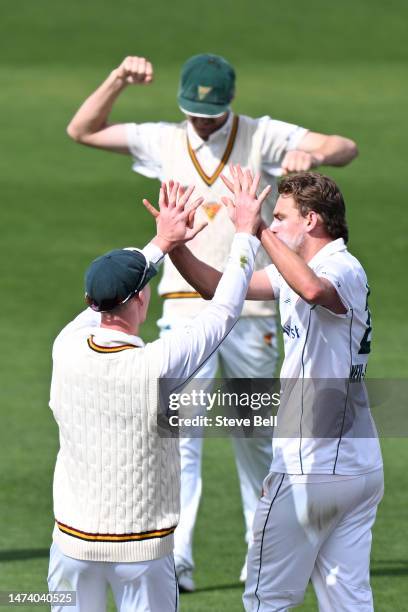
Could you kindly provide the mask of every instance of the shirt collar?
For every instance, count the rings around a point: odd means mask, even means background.
[[[318,251],[308,263],[309,267],[313,268],[317,266],[323,260],[327,257],[337,252],[347,251],[347,247],[345,243],[343,238],[339,238],[328,243]]]
[[[187,119],[187,134],[190,145],[194,151],[198,151],[202,146],[209,146],[218,142],[227,140],[231,130],[233,121],[233,113],[229,112],[228,118],[224,125],[214,133],[210,135],[207,141],[203,140],[197,133],[194,129],[191,123]]]
[[[94,342],[102,346],[111,347],[119,346],[125,344],[131,344],[137,347],[141,348],[145,346],[145,344],[141,338],[137,336],[124,333],[120,331],[107,328],[99,327],[94,333]]]

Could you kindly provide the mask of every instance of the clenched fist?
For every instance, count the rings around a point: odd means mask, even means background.
[[[153,68],[151,63],[145,57],[127,56],[115,71],[115,76],[127,84],[148,84],[152,82],[153,78]]]
[[[323,160],[323,156],[316,153],[311,153],[300,150],[291,150],[286,153],[281,165],[282,174],[284,175],[293,172],[298,172],[307,171],[320,165]]]

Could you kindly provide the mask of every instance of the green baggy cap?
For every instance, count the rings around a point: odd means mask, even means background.
[[[100,312],[108,311],[127,301],[142,289],[156,273],[156,268],[147,261],[143,253],[137,249],[115,249],[94,260],[87,269],[85,276],[85,297],[88,304],[93,310]]]
[[[184,113],[198,116],[215,117],[221,115],[229,110],[229,105],[234,96],[235,86],[235,72],[232,66],[221,56],[210,54],[202,54],[191,57],[182,67],[180,83],[178,93],[178,103],[180,108]]]

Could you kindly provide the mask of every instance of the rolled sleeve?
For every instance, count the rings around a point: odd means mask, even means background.
[[[142,124],[130,123],[126,124],[126,133],[128,148],[133,159],[132,169],[136,172],[150,178],[161,178],[162,174],[161,145],[163,132],[166,128],[167,124],[163,122],[157,123],[140,123]]]
[[[263,131],[262,148],[261,146],[262,168],[266,173],[277,176],[281,174],[280,170],[280,166],[285,154],[289,151],[296,149],[308,130],[300,126],[282,121],[276,120],[266,116],[259,119],[260,127]]]

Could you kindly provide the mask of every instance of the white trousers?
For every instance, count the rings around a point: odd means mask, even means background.
[[[379,470],[342,481],[332,475],[331,482],[293,483],[288,475],[272,473],[264,480],[264,493],[259,502],[254,521],[254,541],[248,556],[248,576],[243,600],[246,612],[282,612],[301,604],[310,578],[317,596],[320,612],[373,612],[373,602],[369,579],[369,566],[372,534],[371,530],[375,519],[377,507],[383,495],[383,471]]]
[[[54,542],[51,547],[48,580],[49,591],[76,591],[76,606],[52,606],[52,612],[106,612],[107,588],[111,587],[118,612],[178,612],[178,587],[175,574],[174,559],[172,553],[161,558],[145,562],[123,563],[118,563],[78,560],[64,555]]]
[[[277,355],[276,321],[274,317],[248,317],[239,319],[234,328],[220,346],[218,350],[197,374],[196,378],[213,379],[220,365],[225,378],[272,378],[275,374]],[[194,568],[192,548],[193,544],[193,533],[202,490],[201,465],[203,439],[199,437],[192,438],[180,438],[181,471],[181,511],[179,524],[175,532],[175,546],[174,553],[176,566],[190,569]],[[262,483],[269,470],[272,458],[271,439],[263,437],[253,438],[233,438],[233,444],[237,469],[239,478],[246,533],[246,541],[250,544],[252,536],[252,524],[262,487]],[[186,320],[180,321],[164,318],[159,321],[162,334],[169,330],[186,323]]]

